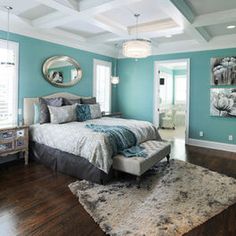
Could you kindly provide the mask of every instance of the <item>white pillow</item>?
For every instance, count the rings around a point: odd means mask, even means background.
[[[76,121],[76,108],[77,104],[75,104],[71,105],[58,107],[52,106],[48,106],[49,111],[50,115],[50,119],[51,123],[56,124],[66,123],[69,122]]]

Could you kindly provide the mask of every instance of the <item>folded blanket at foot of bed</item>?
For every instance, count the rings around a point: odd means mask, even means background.
[[[103,125],[87,124],[86,127],[91,129],[95,132],[100,132],[104,133],[108,136],[113,152],[113,156],[114,156],[119,153],[120,154],[124,155],[126,157],[130,157],[137,156],[144,157],[148,156],[144,149],[138,145],[137,144],[137,139],[135,135],[132,131],[125,127],[121,126],[111,126]]]

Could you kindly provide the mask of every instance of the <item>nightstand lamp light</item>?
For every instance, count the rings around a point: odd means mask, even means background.
[[[118,83],[119,85],[119,75],[118,77],[116,73],[117,65],[117,61],[116,59],[114,70],[114,76],[111,76],[111,82],[115,87]]]
[[[117,85],[119,82],[119,77],[117,76],[112,76],[111,78],[111,82],[113,85]]]

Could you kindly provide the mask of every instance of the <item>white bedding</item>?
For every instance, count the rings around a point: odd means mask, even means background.
[[[160,139],[157,129],[149,122],[143,121],[114,118],[105,117],[98,119],[90,120],[83,122],[74,122],[63,124],[53,124],[49,123],[45,124],[37,124],[30,126],[30,139],[38,143],[46,145],[53,148],[86,158],[89,162],[105,172],[108,173],[112,165],[112,150],[109,144],[109,141],[107,137],[104,133],[99,133],[95,132],[90,129],[85,127],[86,124],[114,125],[119,125],[124,126],[130,129],[135,135],[139,144],[144,142],[148,140],[156,140]]]

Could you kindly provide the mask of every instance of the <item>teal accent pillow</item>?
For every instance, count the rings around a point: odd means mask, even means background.
[[[34,124],[40,123],[40,105],[36,103],[34,103]]]
[[[81,104],[77,105],[76,109],[76,113],[77,121],[85,121],[91,119],[91,115],[90,108],[88,104]]]
[[[85,121],[87,120],[101,118],[102,116],[100,106],[99,104],[78,104],[76,108],[76,113],[77,121]]]

